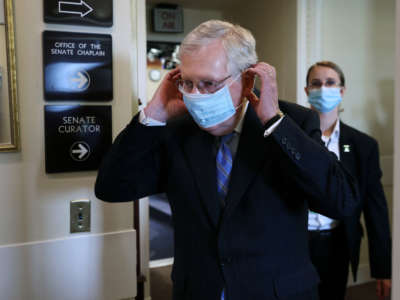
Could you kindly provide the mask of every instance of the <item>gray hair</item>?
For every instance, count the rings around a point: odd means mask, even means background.
[[[199,25],[184,38],[179,50],[179,58],[181,58],[183,54],[191,54],[200,48],[216,40],[220,39],[227,55],[228,65],[228,71],[235,74],[243,71],[252,65],[257,63],[257,56],[255,48],[256,43],[254,38],[250,31],[238,25],[235,25],[228,22],[217,20],[209,20]]]

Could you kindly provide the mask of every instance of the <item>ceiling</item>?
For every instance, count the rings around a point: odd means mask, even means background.
[[[243,1],[239,0],[157,0],[146,0],[146,4],[150,4],[151,5],[165,3],[172,4],[176,4],[180,5],[185,8],[196,9],[219,10],[229,7],[235,6],[240,4]]]

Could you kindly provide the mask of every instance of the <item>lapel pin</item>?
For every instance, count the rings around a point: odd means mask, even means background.
[[[344,145],[343,146],[343,151],[346,152],[350,152],[350,145],[346,145],[348,144]]]

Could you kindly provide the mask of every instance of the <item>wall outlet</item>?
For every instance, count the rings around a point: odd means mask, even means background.
[[[72,200],[70,203],[70,233],[89,232],[90,232],[90,222],[91,224],[90,215],[90,200],[86,199],[80,199],[78,200]]]

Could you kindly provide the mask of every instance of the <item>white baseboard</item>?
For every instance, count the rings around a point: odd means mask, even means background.
[[[149,268],[155,268],[167,266],[172,265],[174,261],[174,258],[165,258],[167,259],[154,260],[150,261],[149,264]]]
[[[98,300],[119,299],[129,299],[136,296],[136,279],[136,232],[132,230],[118,232],[95,234],[76,235],[58,239],[0,246],[0,300],[18,300],[22,299],[41,300],[68,299],[83,300],[94,299]]]

